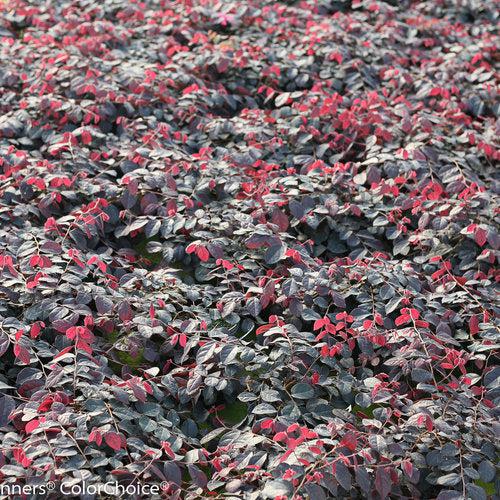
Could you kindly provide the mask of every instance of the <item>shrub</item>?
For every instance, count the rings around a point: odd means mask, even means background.
[[[496,493],[498,370],[497,262],[500,239],[495,222],[498,205],[495,163],[499,158],[496,130],[499,110],[496,78],[498,13],[493,2],[448,2],[318,1],[146,2],[120,0],[39,2],[13,0],[1,5],[0,140],[0,426],[0,473],[3,484],[36,485],[50,480],[66,486],[117,481],[123,485],[161,483],[167,498],[394,498],[483,499]]]

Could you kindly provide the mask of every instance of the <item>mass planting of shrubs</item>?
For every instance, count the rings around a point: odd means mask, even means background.
[[[54,499],[62,485],[117,483],[121,485],[160,484],[163,498],[322,499],[332,498],[482,500],[497,494],[499,369],[498,364],[499,199],[498,4],[493,0],[378,1],[164,0],[2,0],[0,10],[0,482],[5,485],[38,485],[55,482]]]

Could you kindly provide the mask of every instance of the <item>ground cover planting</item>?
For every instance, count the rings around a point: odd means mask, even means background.
[[[165,0],[5,0],[0,3],[0,476],[2,495],[15,486],[34,488],[33,498],[77,497],[91,486],[110,485],[100,499],[122,494],[118,487],[136,487],[135,497],[323,500],[331,498],[481,500],[498,495],[498,320],[499,192],[498,5],[495,1]],[[139,488],[159,486],[154,495]]]

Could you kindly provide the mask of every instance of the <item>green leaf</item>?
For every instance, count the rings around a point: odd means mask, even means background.
[[[310,399],[314,397],[314,390],[309,384],[303,383],[299,383],[294,386],[293,387],[291,391],[292,396],[297,399]]]

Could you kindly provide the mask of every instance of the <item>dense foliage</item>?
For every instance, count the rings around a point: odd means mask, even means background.
[[[497,228],[499,182],[495,167],[499,159],[498,14],[494,0],[377,1],[165,0],[3,0],[0,10],[0,475],[3,484],[78,483],[161,483],[166,498],[235,498],[256,499],[393,498],[484,499],[495,494],[499,427],[496,406],[499,397],[497,267],[500,238]]]

